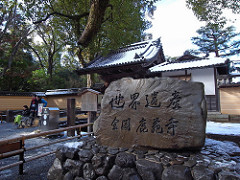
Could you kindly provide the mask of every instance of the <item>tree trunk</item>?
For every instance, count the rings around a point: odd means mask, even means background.
[[[53,67],[53,53],[52,55],[50,50],[48,56],[49,56],[48,59],[48,73],[50,76],[50,83],[52,81]]]
[[[86,63],[82,55],[82,48],[79,47],[77,51],[77,54],[79,62],[84,68]]]
[[[109,4],[109,0],[92,0],[92,5],[91,3],[90,11],[88,19],[87,24],[78,42],[78,44],[83,45],[81,46],[87,47],[88,45],[95,36],[101,27],[102,22],[103,23],[105,12]]]
[[[217,39],[213,34],[214,40],[214,49],[216,50],[214,50],[216,57],[220,57],[218,47]]]
[[[87,86],[89,89],[92,85],[92,80],[91,75],[93,74],[87,74]]]

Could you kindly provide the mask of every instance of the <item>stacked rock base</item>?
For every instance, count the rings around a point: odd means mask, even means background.
[[[77,142],[71,142],[59,147],[56,153],[56,158],[48,173],[48,180],[90,180],[94,179],[99,180],[156,180],[160,179],[165,180],[204,180],[213,180],[217,179],[222,180],[229,179],[236,180],[240,179],[240,152],[230,152],[230,154],[214,150],[214,144],[205,145],[201,151],[194,152],[190,151],[175,152],[171,152],[156,150],[141,150],[122,148],[112,148],[98,145],[93,137],[86,137]]]

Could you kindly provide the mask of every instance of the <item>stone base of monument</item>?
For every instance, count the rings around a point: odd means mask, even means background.
[[[213,180],[240,179],[240,165],[239,152],[234,152],[234,143],[232,143],[230,149],[222,152],[221,147],[214,144],[214,140],[207,139],[205,146],[199,151],[172,151],[170,152],[158,150],[138,150],[130,148],[114,148],[98,145],[93,137],[89,137],[77,142],[71,142],[59,147],[56,153],[56,158],[52,166],[49,170],[47,179],[52,180],[99,180],[156,180],[160,179],[165,180],[201,180],[199,179]]]

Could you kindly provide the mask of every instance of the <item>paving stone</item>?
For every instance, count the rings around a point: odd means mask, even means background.
[[[161,179],[163,168],[162,164],[161,163],[157,163],[145,160],[140,159],[142,160],[137,160],[136,163],[136,167],[138,172],[142,178],[144,180],[157,179]]]
[[[191,173],[190,168],[186,167],[187,166],[178,165],[175,165],[165,168],[162,174],[162,180],[191,180],[193,179]]]
[[[124,152],[120,152],[122,153],[117,154],[115,161],[116,165],[118,165],[120,167],[135,167],[136,156],[132,154]]]
[[[214,171],[211,170],[204,166],[196,166],[192,169],[192,173],[194,180],[215,180],[215,178]]]

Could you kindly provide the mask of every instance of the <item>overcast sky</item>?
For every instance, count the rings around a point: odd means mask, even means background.
[[[196,30],[205,25],[205,22],[199,22],[191,10],[186,7],[185,0],[162,0],[156,3],[157,9],[154,13],[154,19],[150,21],[152,21],[153,27],[145,32],[153,33],[153,40],[161,36],[161,40],[163,47],[163,49],[165,56],[169,56],[174,57],[183,55],[184,51],[188,49],[195,49],[198,47],[191,43],[191,37],[197,36]],[[234,18],[238,17],[238,20],[233,24],[237,29],[238,33],[240,30],[240,15],[235,15]]]

